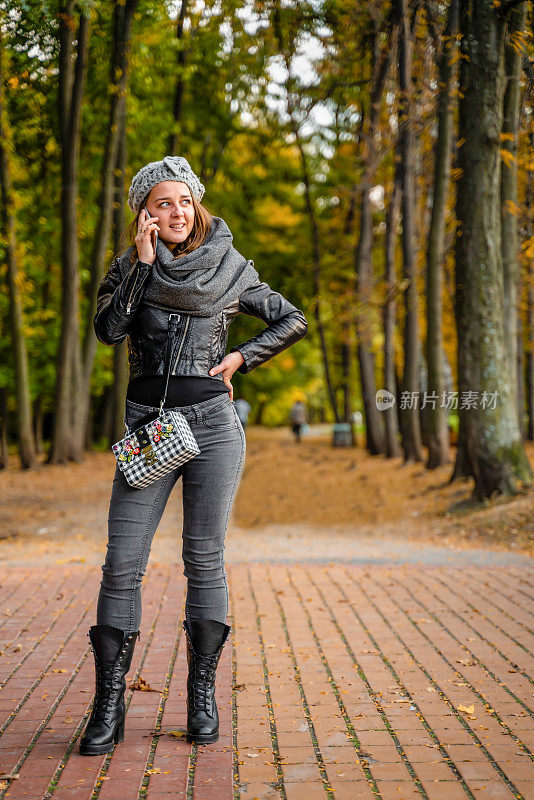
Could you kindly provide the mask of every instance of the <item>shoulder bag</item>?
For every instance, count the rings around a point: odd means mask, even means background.
[[[168,389],[174,341],[179,318],[178,314],[169,314],[164,389],[158,415],[154,420],[147,422],[132,432],[125,421],[126,437],[111,446],[119,468],[130,485],[137,488],[143,488],[199,454],[200,450],[187,420],[180,412],[163,408]]]

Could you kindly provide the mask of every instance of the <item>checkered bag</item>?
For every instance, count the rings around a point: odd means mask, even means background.
[[[111,446],[119,468],[130,485],[137,488],[143,488],[199,454],[200,450],[187,420],[180,412],[168,409],[163,412],[163,406],[166,398],[169,379],[172,348],[179,318],[179,314],[170,314],[167,345],[168,356],[167,361],[165,387],[157,418],[130,432],[125,419],[126,437]]]

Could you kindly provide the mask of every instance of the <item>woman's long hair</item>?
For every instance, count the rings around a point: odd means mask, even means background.
[[[210,229],[213,217],[209,211],[195,197],[191,191],[191,196],[193,203],[195,213],[193,227],[187,238],[182,242],[177,244],[174,249],[174,260],[198,248],[204,241]],[[141,213],[145,206],[149,196],[150,191],[141,204],[138,212],[134,218],[121,234],[119,241],[119,253],[113,257],[116,258],[127,250],[129,246],[134,246],[130,258],[131,266],[137,261],[137,250],[135,242],[135,237],[137,234],[139,218]]]

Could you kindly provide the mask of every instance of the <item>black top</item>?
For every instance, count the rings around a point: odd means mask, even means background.
[[[167,395],[164,408],[189,405],[209,399],[225,392],[229,393],[229,389],[223,381],[217,378],[211,377],[170,375]],[[150,406],[159,407],[163,395],[164,383],[164,376],[158,375],[154,376],[139,376],[129,381],[126,398],[131,401]]]

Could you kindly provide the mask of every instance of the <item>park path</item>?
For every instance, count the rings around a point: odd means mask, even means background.
[[[182,628],[185,583],[177,563],[151,561],[143,587],[143,627],[128,680],[126,739],[109,756],[87,758],[77,755],[77,744],[89,713],[93,687],[93,662],[86,631],[92,623],[100,573],[99,565],[70,561],[39,566],[28,551],[28,564],[0,562],[0,769],[10,777],[0,782],[0,799],[121,800],[188,798],[192,800],[279,800],[412,800],[534,799],[534,637],[534,561],[518,554],[471,551],[414,554],[382,551],[382,563],[365,563],[365,547],[355,557],[339,558],[340,543],[332,541],[333,557],[316,548],[313,560],[303,561],[302,541],[279,561],[274,550],[263,560],[230,561],[229,572],[232,631],[218,670],[217,695],[221,718],[221,739],[214,745],[197,747],[184,741],[186,654]],[[152,691],[131,688],[148,683]]]

